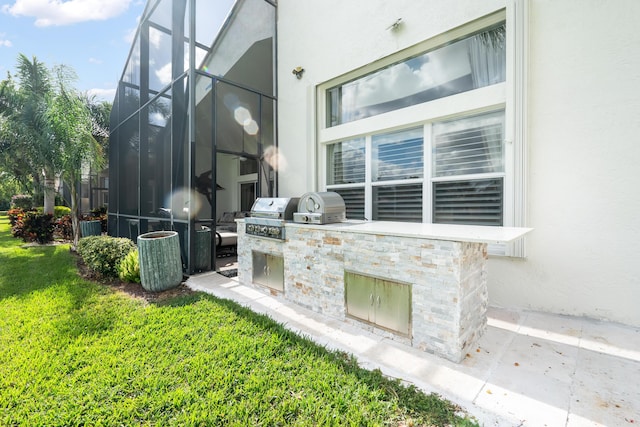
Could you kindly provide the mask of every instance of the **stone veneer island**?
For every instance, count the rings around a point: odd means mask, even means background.
[[[322,225],[286,223],[285,241],[246,235],[243,220],[238,220],[238,281],[282,297],[301,306],[456,362],[460,362],[475,345],[486,329],[488,297],[487,288],[487,245],[512,242],[532,230],[525,228],[495,227],[417,223],[348,221]]]

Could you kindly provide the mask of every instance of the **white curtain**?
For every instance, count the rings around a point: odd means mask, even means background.
[[[502,26],[471,37],[467,40],[469,59],[472,71],[472,77],[475,88],[483,87],[505,81],[506,66],[505,53],[505,27]]]

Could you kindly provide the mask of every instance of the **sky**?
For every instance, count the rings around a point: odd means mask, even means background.
[[[34,56],[48,67],[63,64],[72,68],[79,77],[74,86],[80,91],[95,95],[96,99],[112,102],[115,95],[115,90],[122,73],[140,17],[147,0],[0,0],[0,80],[6,79],[7,72],[14,73],[18,55],[22,53],[30,59]]]

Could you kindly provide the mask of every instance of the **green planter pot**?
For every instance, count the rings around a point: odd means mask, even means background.
[[[137,236],[137,242],[139,255],[140,273],[141,283],[144,289],[150,291],[163,291],[178,286],[182,280],[182,265],[180,255],[180,246],[178,233],[174,231],[156,231]]]
[[[95,236],[99,236],[102,234],[101,221],[99,220],[93,220],[89,221],[81,221],[80,223],[81,237]]]
[[[204,229],[196,231],[195,244],[195,269],[198,271],[205,271],[211,269],[211,229]]]

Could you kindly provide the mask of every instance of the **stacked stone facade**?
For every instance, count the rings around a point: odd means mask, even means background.
[[[340,228],[299,224],[286,224],[286,242],[245,235],[243,223],[238,226],[238,247],[239,281],[244,284],[252,284],[252,250],[284,257],[284,291],[281,296],[286,299],[316,312],[359,326],[367,330],[458,362],[470,351],[486,328],[486,313],[488,302],[486,283],[486,243],[478,243],[427,239],[419,236],[411,237],[353,232],[347,227]],[[409,337],[347,316],[344,277],[346,271],[411,285],[411,327]],[[273,294],[278,292],[257,285],[253,285]]]

